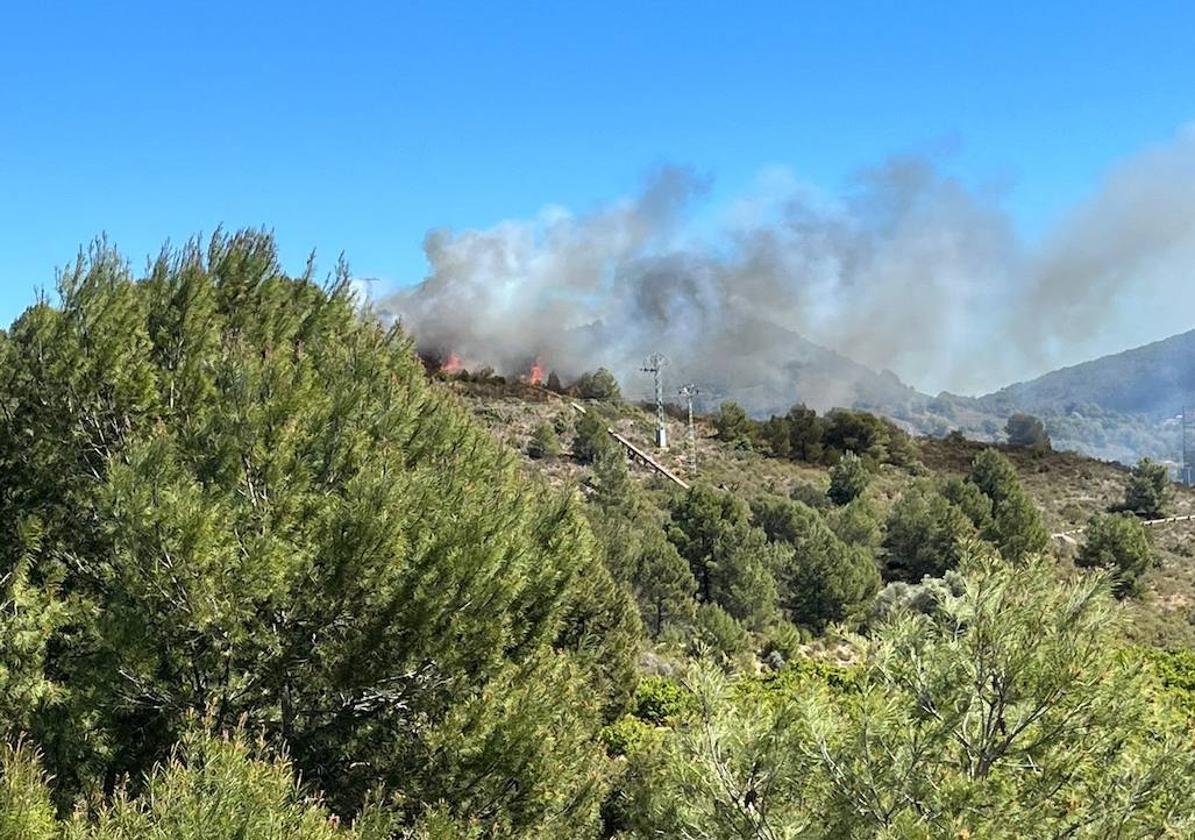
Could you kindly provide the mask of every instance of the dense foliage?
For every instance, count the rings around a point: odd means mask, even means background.
[[[916,463],[916,453],[909,435],[889,420],[865,411],[835,409],[823,416],[801,404],[793,407],[784,415],[772,417],[762,422],[751,419],[742,407],[733,402],[724,402],[714,420],[719,439],[739,448],[755,448],[770,456],[808,463],[835,464],[846,453],[853,453],[871,464],[892,464],[906,467]]]
[[[1127,514],[1096,514],[1089,522],[1085,531],[1085,540],[1076,559],[1077,566],[1102,569],[1112,574],[1114,592],[1121,597],[1139,592],[1141,577],[1153,563],[1153,552],[1149,532],[1139,520]]]
[[[614,401],[621,399],[621,388],[612,373],[607,368],[600,368],[595,371],[584,373],[574,382],[570,390],[582,398],[587,399]],[[558,384],[554,390],[559,390]]]
[[[1006,424],[1005,430],[1008,438],[1008,443],[1012,446],[1043,450],[1049,449],[1051,445],[1044,422],[1040,418],[1027,414],[1017,413],[1010,416]]]
[[[596,733],[628,691],[639,632],[635,615],[597,557],[575,501],[529,488],[504,452],[427,384],[405,336],[357,313],[343,272],[326,285],[281,274],[270,238],[246,232],[164,254],[136,283],[116,255],[101,245],[62,277],[59,306],[41,303],[27,311],[0,342],[0,579],[7,604],[0,635],[18,666],[0,678],[5,729],[27,731],[41,749],[56,803],[113,789],[120,778],[140,779],[171,750],[196,715],[217,731],[240,722],[286,748],[307,782],[325,791],[338,814],[353,815],[376,787],[388,790],[400,819],[409,824],[440,800],[453,817],[545,836],[571,837],[597,814],[605,758]]]
[[[571,393],[591,400],[579,415],[542,413],[523,430],[526,452],[548,476],[569,466],[580,474],[572,492],[551,488],[468,416],[450,391],[490,384],[416,357],[406,336],[356,306],[343,266],[326,284],[281,272],[271,237],[250,231],[164,253],[140,280],[103,244],[62,275],[58,302],[40,301],[0,337],[0,840],[291,837],[426,840],[566,838],[849,838],[1190,836],[1193,827],[1192,666],[1189,654],[1121,647],[1113,592],[1128,596],[1148,560],[1148,539],[1133,516],[1096,517],[1074,570],[1045,561],[1046,528],[1008,458],[989,448],[951,480],[927,478],[904,431],[866,412],[793,410],[760,423],[728,403],[715,420],[719,439],[734,461],[773,456],[830,468],[830,477],[760,484],[751,493],[697,482],[689,490],[633,477],[607,430],[619,420],[619,388],[607,370],[583,376]],[[1137,497],[1168,493],[1143,466]]]
[[[1143,457],[1132,470],[1126,490],[1123,504],[1117,507],[1117,511],[1124,511],[1146,518],[1160,518],[1168,515],[1172,492],[1167,466]]]
[[[729,678],[717,669],[695,665],[682,679],[693,710],[633,744],[624,790],[625,837],[781,838],[1075,837],[1079,838],[1187,836],[1195,827],[1195,756],[1184,723],[1150,700],[1154,679],[1116,651],[1112,642],[1116,617],[1098,577],[1058,586],[1047,563],[1033,560],[1017,570],[982,552],[965,562],[965,585],[932,615],[897,613],[877,631],[858,665],[848,671],[797,667],[769,679]]]
[[[869,484],[871,476],[862,459],[852,451],[847,451],[843,455],[830,471],[830,483],[827,493],[828,498],[836,505],[846,505],[862,495]]]

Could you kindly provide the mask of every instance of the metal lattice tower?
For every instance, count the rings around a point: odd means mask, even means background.
[[[661,449],[667,449],[667,441],[665,421],[665,414],[663,396],[662,370],[668,363],[667,358],[660,353],[654,353],[645,360],[642,371],[653,374],[654,378],[656,407],[657,413],[656,446]]]
[[[1187,486],[1195,485],[1195,417],[1190,406],[1184,406],[1182,414],[1182,465],[1180,475],[1180,482]]]
[[[696,435],[693,410],[694,399],[700,394],[699,388],[693,382],[679,388],[678,394],[686,400],[688,413],[687,422],[687,455],[689,472],[693,476],[697,476],[697,458]]]

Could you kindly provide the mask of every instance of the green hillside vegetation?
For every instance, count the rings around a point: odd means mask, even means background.
[[[57,300],[35,304],[0,339],[0,839],[179,837],[187,838],[845,838],[1190,836],[1195,829],[1194,529],[1182,522],[1146,531],[1125,501],[1147,497],[1177,514],[1195,512],[1190,492],[1158,485],[1159,475],[1051,451],[1027,421],[1027,446],[994,448],[960,438],[919,439],[864,411],[814,412],[800,405],[760,422],[730,404],[697,422],[697,474],[690,471],[678,421],[660,461],[691,485],[686,489],[628,458],[607,427],[650,452],[655,412],[628,402],[607,370],[544,387],[483,372],[447,372],[354,301],[344,265],[325,281],[284,275],[271,237],[250,230],[167,251],[139,279],[102,243],[62,276]]]

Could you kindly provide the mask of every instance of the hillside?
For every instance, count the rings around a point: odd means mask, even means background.
[[[1008,457],[1052,534],[1083,528],[1093,514],[1107,510],[1121,499],[1130,473],[1126,465],[1064,451],[1042,453],[996,444],[996,448]],[[1195,647],[1195,523],[1177,523],[1153,529],[1157,565],[1146,574],[1143,595],[1124,604],[1130,616],[1128,638],[1161,647]],[[769,457],[760,452],[739,449],[719,442],[711,415],[697,417],[698,479],[748,500],[766,494],[793,495],[794,488],[814,486],[823,493],[829,482],[830,468]],[[567,441],[579,416],[572,400],[526,385],[496,387],[448,380],[440,384],[458,394],[493,435],[512,448],[524,452],[536,424],[547,422],[562,430],[561,439]],[[907,489],[920,479],[964,477],[978,453],[993,444],[952,437],[921,436],[915,440],[921,466],[911,471],[887,465],[881,466],[867,496],[884,516]],[[652,446],[655,417],[650,408],[623,402],[617,406],[597,404],[612,428],[651,454],[673,472],[689,480],[683,418],[670,418],[672,448],[661,453]],[[547,478],[553,486],[586,492],[592,469],[570,457],[564,456],[535,460],[523,457],[525,471]],[[631,462],[631,475],[663,505],[679,489],[650,469]],[[1195,514],[1195,489],[1176,487],[1172,512],[1176,515]],[[1051,550],[1063,570],[1071,570],[1076,547],[1062,540],[1051,540]]]
[[[1041,416],[1057,448],[1132,465],[1143,456],[1175,464],[1181,459],[1181,427],[1175,416],[1181,412],[1184,396],[1195,391],[1195,367],[1185,363],[1195,356],[1195,331],[1142,347],[1057,371],[976,399],[943,392],[934,398],[905,384],[893,372],[878,372],[764,320],[739,329],[769,348],[769,363],[762,365],[752,357],[738,357],[732,348],[714,345],[669,371],[675,381],[697,381],[703,386],[698,409],[712,412],[725,400],[737,402],[756,418],[783,413],[798,402],[823,412],[835,407],[862,409],[889,417],[916,434],[940,437],[955,429],[974,439],[1000,441],[1009,415],[1022,412]],[[638,372],[628,368],[620,372],[629,379]]]
[[[949,425],[975,437],[991,437],[1009,415],[1018,411],[1042,417],[1057,449],[1070,449],[1103,459],[1132,463],[1144,456],[1176,465],[1182,461],[1181,413],[1195,390],[1195,330],[1157,342],[1055,371],[975,399],[944,394],[931,403],[944,415]]]
[[[1011,385],[978,399],[980,405],[998,414],[1016,410],[1047,414],[1060,414],[1095,406],[1105,411],[1141,415],[1156,420],[1176,416],[1195,392],[1195,329],[1157,342],[1054,371],[1029,381]]]

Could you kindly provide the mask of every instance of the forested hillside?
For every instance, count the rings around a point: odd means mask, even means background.
[[[140,278],[101,244],[62,275],[57,298],[30,307],[0,339],[0,838],[56,838],[740,838],[1181,837],[1195,833],[1195,658],[1190,651],[1192,538],[1180,530],[1148,531],[1141,518],[1195,509],[1149,462],[1131,472],[1041,448],[996,450],[963,440],[916,441],[892,423],[860,411],[816,412],[801,405],[759,422],[731,403],[698,423],[698,475],[688,471],[680,445],[659,457],[692,484],[687,490],[629,463],[608,427],[649,448],[651,415],[620,400],[618,384],[603,370],[551,389],[422,364],[406,335],[357,306],[343,265],[327,280],[284,274],[271,237],[250,231],[166,251]],[[1079,526],[1089,530],[1064,542],[1049,535]]]

